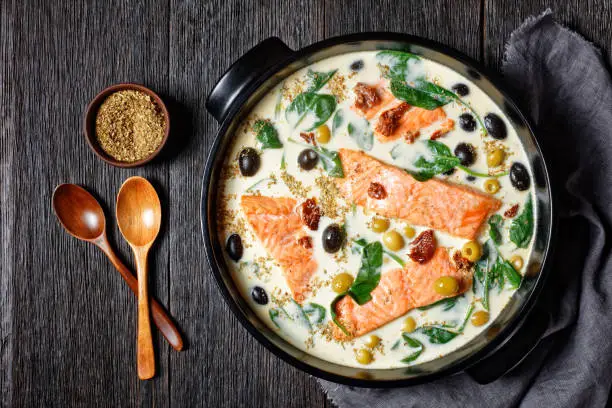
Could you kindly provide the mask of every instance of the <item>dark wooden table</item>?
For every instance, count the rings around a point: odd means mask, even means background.
[[[238,406],[277,407],[330,406],[315,379],[285,364],[254,341],[231,315],[208,272],[201,239],[199,210],[200,186],[207,151],[218,126],[204,108],[205,97],[218,77],[235,59],[261,40],[275,34],[295,49],[331,36],[360,31],[398,31],[424,36],[452,46],[498,70],[509,35],[526,17],[552,7],[558,20],[583,34],[610,55],[612,36],[612,4],[607,0],[583,0],[565,3],[542,0],[435,0],[402,2],[393,0],[329,1],[181,1],[173,0],[80,2],[4,0],[0,2],[0,145],[1,158],[0,227],[0,396],[5,406],[205,406],[209,407]],[[158,376],[151,382],[138,381],[135,368],[136,301],[104,256],[92,246],[67,236],[51,212],[50,199],[55,186],[66,181],[83,185],[99,197],[109,215],[114,212],[114,199],[123,180],[135,174],[151,179],[162,196],[165,226],[151,256],[151,291],[169,308],[184,332],[189,348],[178,354],[157,336]],[[123,170],[106,165],[89,150],[80,128],[86,103],[106,85],[127,81],[140,82],[159,92],[172,105],[173,144],[163,160],[139,169]],[[113,217],[109,217],[109,235],[125,261],[132,262],[131,252],[119,234]]]

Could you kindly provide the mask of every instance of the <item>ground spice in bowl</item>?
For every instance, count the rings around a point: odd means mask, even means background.
[[[163,141],[166,123],[164,114],[156,104],[152,97],[140,91],[132,90],[122,90],[113,93],[105,99],[98,109],[95,122],[95,131],[97,142],[104,152],[114,159],[123,162],[134,162],[144,159],[153,154]]]

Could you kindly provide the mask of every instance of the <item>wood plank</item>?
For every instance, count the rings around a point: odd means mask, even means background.
[[[484,34],[485,32],[485,61],[487,65],[495,69],[500,69],[503,58],[505,45],[509,39],[512,31],[519,27],[522,22],[529,16],[538,15],[548,8],[552,9],[555,19],[562,24],[576,31],[602,49],[609,63],[612,59],[612,3],[606,0],[585,0],[577,2],[569,1],[556,2],[548,0],[511,0],[502,2],[486,0]]]
[[[103,163],[88,148],[81,130],[83,112],[88,101],[105,86],[122,81],[142,82],[161,92],[167,92],[168,52],[168,4],[164,0],[145,8],[142,3],[107,2],[89,5],[79,2],[15,2],[8,16],[12,25],[13,50],[7,57],[12,57],[15,69],[12,77],[14,113],[10,139],[16,144],[9,179],[14,208],[10,247],[13,276],[12,357],[11,361],[13,401],[22,406],[134,406],[141,403],[165,405],[168,378],[168,346],[157,338],[160,377],[152,382],[140,383],[135,368],[135,338],[136,304],[134,297],[109,263],[98,250],[67,235],[52,214],[50,201],[54,186],[63,182],[75,182],[83,185],[99,196],[109,214],[113,213],[115,196],[123,180],[133,174],[145,175],[161,186],[168,186],[167,162],[135,170],[120,170]],[[151,256],[151,291],[167,302],[168,233],[166,229]],[[117,230],[113,215],[108,217],[108,227],[112,242],[116,242],[125,260],[133,257]]]
[[[189,349],[181,354],[171,353],[172,375],[170,387],[170,401],[173,406],[231,407],[235,406],[276,407],[323,406],[326,400],[314,379],[286,364],[268,352],[244,330],[226,306],[208,269],[201,237],[199,208],[201,181],[207,152],[218,128],[217,124],[204,108],[205,97],[222,73],[241,55],[260,41],[276,34],[293,47],[300,47],[323,38],[322,7],[311,7],[307,2],[279,0],[256,2],[218,0],[205,3],[194,1],[171,1],[170,88],[186,115],[179,120],[192,125],[192,129],[185,129],[184,136],[191,135],[184,150],[172,161],[170,171],[171,223],[176,229],[170,239],[171,309],[184,330],[189,342]]]
[[[446,44],[478,60],[481,60],[481,0],[424,0],[400,2],[393,0],[357,0],[355,1],[338,1],[328,2],[325,8],[325,36],[329,37],[356,32],[371,31],[387,31],[405,33],[420,36]]]
[[[12,78],[14,70],[13,59],[8,57],[13,55],[13,21],[11,17],[14,3],[7,1],[0,3],[0,54],[4,63],[0,64],[0,181],[0,235],[0,397],[0,405],[5,406],[11,405],[13,384],[12,380],[13,340],[12,332],[13,300],[12,294],[13,280],[13,254],[11,246],[16,220],[14,216],[16,204],[13,198],[16,186],[8,182],[13,166],[17,143],[12,137],[14,133],[14,94]]]

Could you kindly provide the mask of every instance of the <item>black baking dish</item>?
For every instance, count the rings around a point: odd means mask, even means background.
[[[486,383],[494,380],[520,362],[530,352],[546,326],[548,316],[538,310],[537,301],[549,269],[554,226],[553,196],[546,164],[529,122],[504,89],[503,83],[474,60],[448,47],[429,40],[398,33],[360,33],[322,41],[297,51],[290,50],[278,37],[264,40],[249,51],[228,69],[211,91],[206,104],[207,110],[221,124],[209,154],[203,179],[201,206],[202,228],[207,257],[213,274],[223,296],[233,312],[250,333],[268,349],[292,365],[312,375],[335,382],[364,387],[400,387],[430,381],[465,370],[479,382]],[[331,363],[308,354],[287,343],[261,321],[242,298],[233,282],[222,255],[223,245],[216,235],[216,195],[220,169],[225,158],[225,152],[237,126],[254,105],[272,88],[295,71],[322,59],[349,52],[401,48],[447,66],[470,79],[499,105],[511,120],[524,146],[533,169],[538,213],[533,254],[522,284],[505,308],[491,325],[467,344],[441,358],[409,367],[389,369],[354,368]]]

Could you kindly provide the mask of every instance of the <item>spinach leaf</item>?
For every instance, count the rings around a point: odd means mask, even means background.
[[[314,329],[313,328],[308,317],[304,311],[301,305],[294,300],[295,299],[291,299],[291,301],[295,306],[299,313],[301,318],[304,322],[308,328],[310,330]]]
[[[344,122],[344,114],[342,110],[338,110],[335,114],[332,120],[332,134],[336,134],[334,133],[341,127]]]
[[[496,245],[500,245],[502,240],[502,235],[500,230],[503,224],[503,219],[500,214],[495,214],[489,218],[488,223],[490,228],[489,233],[490,237]]]
[[[533,205],[531,197],[530,195],[525,204],[523,211],[513,221],[510,228],[510,239],[518,248],[527,248],[532,238],[534,226],[533,213]]]
[[[470,304],[466,312],[466,314],[462,323],[457,330],[457,331],[461,333],[464,329],[474,309],[474,305],[472,304]]]
[[[378,286],[381,275],[382,259],[383,250],[380,242],[373,242],[365,246],[363,250],[361,267],[354,282],[347,293],[360,305],[362,305],[371,300],[371,292]]]
[[[333,323],[337,325],[345,335],[350,337],[351,335],[346,329],[337,319],[336,306],[339,301],[343,299],[346,295],[347,294],[340,294],[331,302],[330,309],[330,315],[333,322]]]
[[[418,349],[400,361],[404,363],[409,363],[417,359],[420,355],[423,352],[424,348],[423,344],[419,341],[409,336],[405,333],[402,333],[402,337],[407,345],[408,345],[412,348]]]
[[[282,97],[284,84],[282,85],[278,91],[275,107],[274,116],[275,119],[278,120],[280,116],[280,114],[282,107]]]
[[[282,155],[281,160],[280,166],[281,170],[287,169],[286,168],[286,160],[285,156],[286,152],[284,151]]]
[[[279,317],[280,319],[281,313],[285,315],[288,319],[292,320],[291,316],[288,313],[282,306],[280,306],[276,308],[271,308],[269,311],[269,316],[272,321],[276,327],[280,329],[281,328],[278,322]]]
[[[497,261],[493,268],[495,276],[503,276],[510,285],[511,289],[517,289],[520,285],[522,280],[522,276],[515,270],[511,263],[506,260],[502,260],[501,256],[497,258]]]
[[[387,75],[390,79],[394,79],[404,81],[409,71],[408,66],[409,61],[412,60],[416,61],[420,60],[419,56],[407,52],[391,50],[386,50],[378,53],[376,57],[380,60],[382,64],[387,65],[389,68]]]
[[[458,295],[458,296],[446,298],[437,301],[425,306],[419,307],[417,309],[422,311],[431,309],[432,308],[441,305],[444,307],[442,307],[443,311],[447,311],[451,309],[455,306],[459,299],[463,297],[463,295]]]
[[[282,148],[282,144],[279,139],[277,130],[274,127],[269,121],[263,120],[258,120],[253,124],[253,129],[257,134],[256,139],[262,143],[262,149],[270,148],[274,149],[278,148]]]
[[[417,329],[420,332],[426,335],[429,339],[430,343],[435,344],[445,344],[455,338],[459,333],[457,332],[448,330],[441,327],[433,326],[423,326]]]
[[[304,312],[315,324],[322,323],[325,318],[326,313],[326,309],[322,305],[315,303],[311,302],[304,305],[302,308]]]
[[[333,95],[321,94],[310,92],[304,92],[295,97],[286,110],[286,119],[296,127],[308,116],[312,117],[313,123],[306,131],[310,131],[325,123],[332,115],[336,108],[336,100]]]
[[[383,252],[401,266],[403,267],[405,266],[405,262],[398,256],[392,252],[389,251],[383,248]],[[366,246],[368,242],[363,238],[359,238],[361,239],[354,240],[353,242],[362,248]],[[353,252],[356,253],[359,251],[355,251],[355,247],[353,247]]]
[[[244,191],[249,192],[256,189],[257,187],[267,181],[268,182],[274,181],[274,179],[270,178],[265,178],[258,181],[249,187]]]
[[[374,135],[370,128],[369,123],[366,119],[361,119],[359,123],[354,123],[350,122],[347,127],[348,132],[349,136],[353,139],[360,148],[366,151],[370,151],[373,147]]]
[[[306,92],[316,92],[322,88],[333,76],[337,71],[338,69],[327,72],[319,72],[313,71],[309,69],[307,73],[307,76],[310,82],[310,85]]]
[[[343,178],[344,174],[341,161],[338,152],[327,149],[321,146],[311,146],[319,155],[323,168],[327,171],[330,176],[338,178]]]
[[[427,140],[427,147],[432,153],[433,158],[429,161],[425,157],[421,156],[414,162],[414,166],[419,170],[411,175],[418,181],[425,181],[430,179],[434,176],[450,170],[460,164],[460,159],[452,155],[450,149],[445,145],[443,143],[432,140]]]
[[[425,90],[410,86],[406,82],[396,79],[392,79],[390,87],[391,93],[397,98],[404,101],[413,106],[416,106],[428,110],[432,110],[449,103],[443,98],[433,97],[431,93]]]

